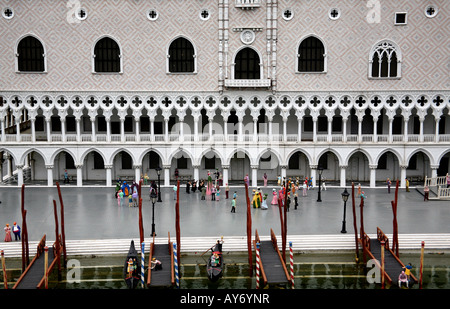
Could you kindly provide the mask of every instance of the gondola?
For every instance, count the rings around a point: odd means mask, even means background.
[[[138,264],[138,255],[134,245],[134,241],[132,240],[130,244],[130,246],[127,257],[124,263],[124,279],[129,289],[133,289],[139,284],[140,280],[138,269],[139,269]],[[130,277],[129,270],[129,262],[133,262],[130,266],[134,269],[133,270]]]
[[[207,270],[208,278],[210,281],[215,282],[220,278],[222,277],[223,273],[223,269],[224,263],[222,253],[222,245],[219,243],[212,248],[211,249],[211,255],[207,262]],[[213,260],[215,260],[215,254],[217,254],[218,258],[218,263],[213,264]]]

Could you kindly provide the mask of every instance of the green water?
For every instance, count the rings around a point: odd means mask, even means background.
[[[311,254],[294,254],[294,275],[295,289],[379,289],[380,285],[373,283],[368,283],[366,275],[366,269],[360,264],[355,263],[353,253],[345,253]],[[68,257],[68,264],[74,262],[79,263],[76,267],[71,266],[66,269],[63,268],[59,278],[55,270],[49,279],[49,288],[54,289],[128,289],[123,279],[123,268],[124,256],[97,256],[95,257]],[[247,256],[239,254],[227,254],[225,258],[224,276],[217,282],[212,284],[207,278],[205,264],[205,260],[199,256],[182,255],[179,269],[180,277],[180,289],[256,289],[255,270],[251,277]],[[423,280],[423,289],[450,289],[450,266],[448,254],[426,254],[424,259]],[[6,260],[7,274],[10,288],[22,273],[20,269],[21,261],[17,260]],[[420,254],[401,254],[402,261],[413,265],[413,274],[419,279]],[[79,275],[79,282],[75,282],[74,271]],[[417,289],[418,285],[412,287]]]

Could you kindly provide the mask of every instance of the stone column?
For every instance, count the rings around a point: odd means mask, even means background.
[[[15,119],[16,119],[16,141],[19,142],[21,141],[20,128],[20,117],[18,114]]]
[[[377,141],[377,127],[378,117],[373,117],[374,121],[373,122],[373,142],[376,143]]]
[[[298,124],[297,142],[301,142],[302,130],[302,119],[300,116],[297,120]]]
[[[135,179],[136,183],[139,183],[141,176],[141,169],[142,165],[133,165],[133,169],[135,170]]]
[[[108,187],[112,186],[112,165],[105,165],[104,167],[106,171],[106,186]]]
[[[408,125],[409,119],[404,116],[404,137],[403,139],[405,143],[408,142]]]
[[[170,171],[171,165],[165,165],[163,166],[164,170],[164,186],[170,186]]]
[[[377,165],[369,165],[370,173],[370,186],[371,188],[375,188],[376,186],[376,173]]]
[[[140,119],[139,117],[135,117],[135,130],[136,130],[135,134],[136,138],[136,142],[140,142]]]
[[[316,175],[317,165],[310,165],[310,177],[312,177],[312,183],[313,187],[316,187]]]
[[[358,117],[358,142],[361,143],[362,141],[362,125],[363,117]]]
[[[124,125],[125,117],[120,117],[120,126],[121,126],[120,130],[121,138],[121,142],[123,143],[125,142],[125,138]]]
[[[76,131],[77,137],[76,139],[79,144],[81,141],[81,128],[80,123],[81,119],[78,117],[76,117]]]
[[[346,185],[346,170],[348,166],[346,165],[341,165],[339,166],[340,168],[340,185],[341,187],[345,187]]]
[[[314,143],[317,142],[317,117],[315,116],[313,116],[313,141]]]
[[[401,187],[405,187],[406,185],[406,170],[408,166],[406,165],[402,165],[400,166],[401,170],[400,185]]]
[[[423,128],[424,117],[420,116],[419,117],[420,125],[419,138],[419,142],[423,142],[424,141]]]
[[[168,118],[164,118],[165,127],[164,131],[165,137],[165,142],[169,142],[169,128],[168,124],[169,120]]]
[[[62,142],[65,143],[66,141],[66,134],[65,121],[65,117],[61,117],[61,128]]]
[[[229,174],[229,165],[222,165],[223,182],[224,187],[228,182]]]
[[[45,165],[45,166],[47,170],[47,186],[51,187],[52,185],[53,187],[53,165]]]
[[[389,123],[389,131],[388,142],[391,143],[393,142],[392,136],[392,132],[393,118],[388,117],[390,118],[388,119]]]
[[[51,137],[51,133],[50,118],[48,117],[46,117],[45,122],[46,120],[46,125],[47,137],[47,141],[50,143],[52,141]]]
[[[107,142],[111,142],[111,121],[109,117],[105,117],[106,125],[107,136],[106,138]]]
[[[435,120],[435,142],[438,143],[439,141],[439,123],[440,119],[438,116]]]
[[[431,177],[434,178],[438,177],[437,176],[437,171],[439,167],[439,165],[430,165],[430,166],[432,173]]]
[[[195,179],[198,183],[199,179],[199,170],[200,166],[198,165],[194,165],[192,166],[193,168],[193,175],[194,181]]]
[[[93,143],[97,142],[96,140],[95,123],[95,117],[91,117],[91,140]]]
[[[0,123],[1,127],[1,140],[3,143],[6,142],[5,127],[4,117],[1,117]],[[32,124],[34,123],[32,118]]]
[[[288,166],[284,165],[279,166],[281,167],[281,178],[282,182],[284,177],[285,178],[287,175],[287,167]]]
[[[19,164],[15,164],[17,165],[15,166],[17,170],[17,176],[18,186],[21,187],[23,183],[23,168],[24,166]]]
[[[80,165],[76,165],[77,175],[77,185],[78,187],[82,187],[82,181],[83,183],[82,174],[82,170],[83,166],[82,164]]]
[[[251,186],[253,187],[257,187],[257,173],[259,166],[260,165],[252,165],[251,167],[252,171],[252,175],[251,182],[252,180]]]
[[[343,134],[343,142],[347,142],[347,123],[348,119],[347,117],[343,117],[343,122],[342,126]]]

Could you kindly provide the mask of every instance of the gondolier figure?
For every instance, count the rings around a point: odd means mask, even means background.
[[[133,273],[137,268],[137,267],[133,259],[131,258],[129,258],[128,263],[127,271],[129,278],[133,277]]]
[[[162,268],[162,263],[154,257],[153,256],[151,263],[152,264],[151,269],[156,271],[157,270],[161,270]]]

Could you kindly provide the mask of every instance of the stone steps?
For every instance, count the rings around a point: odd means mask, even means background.
[[[347,234],[329,235],[289,235],[287,241],[287,250],[289,250],[289,242],[292,242],[294,252],[311,251],[330,251],[355,250],[355,239],[352,233]],[[67,256],[112,255],[125,255],[128,251],[131,239],[105,239],[101,240],[66,240]],[[425,250],[432,251],[450,250],[450,234],[401,234],[399,237],[399,250],[409,250],[420,251],[421,247],[421,242],[425,241]],[[210,248],[221,237],[181,237],[181,253],[201,254]],[[247,236],[225,236],[223,248],[224,252],[247,252]],[[22,250],[20,241],[4,242],[0,247],[4,252],[5,258],[12,257],[21,257]],[[30,259],[35,255],[38,241],[29,242]],[[145,238],[145,251],[147,254],[152,238]],[[156,243],[161,243],[166,244],[168,240],[167,237],[161,237],[156,239]],[[140,253],[139,239],[137,236],[135,240],[136,250]],[[281,236],[277,234],[278,245],[281,249]],[[268,240],[271,236],[260,236],[261,240]],[[47,245],[53,244],[53,240],[47,240]],[[369,237],[375,238],[377,234],[369,234]],[[388,235],[389,239],[392,239],[392,235]],[[174,236],[170,240],[175,241]]]

